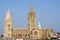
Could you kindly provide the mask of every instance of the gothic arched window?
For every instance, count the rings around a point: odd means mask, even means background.
[[[10,26],[12,25],[8,24],[8,31],[10,31]]]

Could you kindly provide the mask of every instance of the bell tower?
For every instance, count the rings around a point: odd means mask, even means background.
[[[36,28],[36,22],[35,13],[33,12],[32,5],[30,5],[30,10],[28,14],[28,27],[30,31],[35,28]]]
[[[12,25],[12,20],[10,16],[10,10],[8,9],[5,20],[4,25],[4,37],[11,37],[11,33]]]

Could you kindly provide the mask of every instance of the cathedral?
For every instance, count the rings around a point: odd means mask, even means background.
[[[6,19],[5,17],[4,26],[4,37],[7,37],[5,38],[10,37],[21,38],[25,39],[23,38],[28,39],[42,39],[43,38],[44,39],[48,37],[53,37],[53,33],[54,33],[52,29],[46,28],[37,28],[36,25],[36,19],[35,12],[33,12],[32,5],[30,5],[30,10],[28,14],[28,27],[26,28],[12,28],[12,19],[10,15],[10,10],[7,10]],[[38,26],[41,27],[40,22]]]

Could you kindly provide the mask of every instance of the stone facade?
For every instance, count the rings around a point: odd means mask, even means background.
[[[11,35],[12,24],[12,21],[10,15],[10,10],[8,10],[7,13],[4,25],[4,37],[11,37],[12,33]]]
[[[10,16],[10,10],[7,11],[7,13],[4,25],[4,37],[13,37],[18,38],[31,39],[42,39],[43,38],[44,39],[48,37],[52,37],[53,35],[53,30],[51,29],[46,29],[40,28],[36,28],[36,19],[34,11],[33,13],[32,4],[30,7],[30,10],[28,14],[28,27],[26,28],[12,28],[12,20]]]

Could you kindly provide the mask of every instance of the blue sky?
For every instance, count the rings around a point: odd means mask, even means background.
[[[0,0],[0,34],[3,34],[4,26],[4,22],[6,15],[6,13],[9,7],[10,11],[11,17],[12,18],[13,28],[23,28],[27,27],[27,23],[28,19],[27,20],[28,16],[28,13],[30,9],[30,4],[32,4],[33,10],[35,12],[36,16],[36,26],[39,27],[37,26],[39,21],[40,21],[42,28],[51,28],[56,32],[60,32],[59,29],[60,31],[60,0]]]

